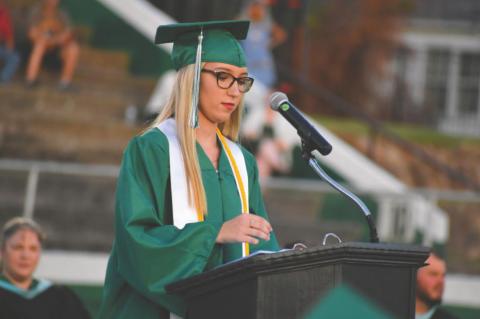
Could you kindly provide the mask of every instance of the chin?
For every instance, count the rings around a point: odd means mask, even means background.
[[[219,125],[220,124],[222,124],[230,120],[230,114],[224,116],[220,116],[214,120],[215,123]]]
[[[15,273],[14,278],[17,278],[17,280],[22,280],[20,281],[31,279],[33,275],[33,272],[31,271],[25,272],[27,271],[21,271],[23,272],[19,272]]]
[[[438,305],[442,303],[442,297],[437,294],[428,294],[421,290],[417,290],[417,298],[418,298],[422,301],[430,307],[428,308],[434,307],[432,306]]]

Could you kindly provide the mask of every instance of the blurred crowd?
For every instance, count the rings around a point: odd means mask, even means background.
[[[17,73],[20,66],[25,66],[24,80],[26,87],[32,88],[38,85],[40,72],[46,60],[50,60],[61,67],[58,89],[64,91],[72,88],[72,80],[77,64],[79,53],[79,44],[75,37],[70,20],[66,12],[59,7],[60,0],[42,0],[32,7],[29,13],[27,35],[27,51],[22,53],[18,46],[19,41],[16,39],[10,11],[5,1],[0,0],[0,83],[7,86]]]
[[[243,134],[243,143],[256,155],[262,182],[273,174],[287,172],[290,165],[291,143],[286,142],[285,136],[281,136],[282,127],[278,125],[280,116],[269,108],[268,96],[278,88],[279,84],[272,50],[286,41],[288,37],[286,32],[272,17],[270,0],[253,0],[246,2],[237,18],[251,20],[250,35],[242,44],[247,57],[249,71],[256,80],[254,91],[245,98],[246,110]],[[51,67],[59,69],[58,90],[69,92],[72,88],[72,81],[77,65],[80,48],[67,13],[60,8],[60,0],[41,0],[30,8],[28,18],[24,21],[27,25],[22,38],[17,39],[11,12],[6,0],[0,0],[0,84],[7,85],[18,79],[30,90],[39,86],[42,68]]]

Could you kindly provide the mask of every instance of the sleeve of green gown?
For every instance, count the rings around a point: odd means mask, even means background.
[[[260,185],[259,180],[258,168],[255,159],[252,154],[247,151],[243,148],[244,157],[245,159],[249,177],[249,201],[250,211],[268,220],[269,220],[268,214],[266,212]],[[251,252],[259,250],[265,250],[276,251],[280,249],[280,247],[276,238],[274,231],[271,234],[269,241],[260,240],[259,244],[255,245],[250,245]]]
[[[132,140],[125,151],[117,186],[116,201],[116,243],[118,271],[123,278],[137,291],[149,299],[163,306],[172,311],[180,312],[183,306],[180,298],[165,294],[165,286],[170,283],[202,272],[210,256],[216,248],[215,241],[219,230],[221,226],[206,222],[188,224],[181,230],[164,222],[171,216],[171,211],[166,211],[166,207],[170,207],[170,198],[166,204],[165,195],[169,187],[169,169],[168,142],[163,134],[159,132],[149,132]]]

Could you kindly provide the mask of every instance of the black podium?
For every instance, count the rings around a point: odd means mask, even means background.
[[[237,319],[300,318],[327,292],[338,285],[347,284],[368,298],[381,308],[397,318],[414,318],[415,308],[415,284],[416,272],[428,257],[429,249],[425,247],[399,244],[358,243],[354,242],[305,249],[302,251],[294,250],[270,254],[261,254],[234,262],[204,273],[169,285],[166,291],[183,296],[188,303],[188,319],[222,318]]]

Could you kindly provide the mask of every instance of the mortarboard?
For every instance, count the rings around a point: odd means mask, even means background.
[[[358,318],[381,319],[392,319],[393,317],[382,309],[366,296],[361,294],[360,292],[345,284],[343,284],[334,288],[323,297],[319,301],[307,315],[302,318],[306,319],[327,318],[343,319]]]
[[[155,44],[168,43],[173,42],[173,49],[171,55],[172,61],[176,71],[189,64],[195,64],[195,74],[193,87],[192,104],[192,112],[190,120],[190,124],[193,128],[198,126],[198,120],[197,111],[200,73],[200,66],[201,62],[220,62],[237,66],[242,67],[246,66],[244,51],[238,41],[246,38],[250,22],[248,21],[225,20],[223,21],[217,21],[186,23],[182,23],[159,26],[156,33],[155,40]]]
[[[172,59],[175,69],[178,70],[184,66],[195,63],[197,47],[199,43],[198,38],[202,30],[203,32],[201,62],[221,62],[242,67],[245,66],[245,56],[242,48],[237,40],[242,40],[246,38],[250,21],[236,21],[228,20],[226,21],[194,22],[195,23],[182,23],[159,26],[156,33],[155,40],[155,44],[168,43],[173,42]]]

